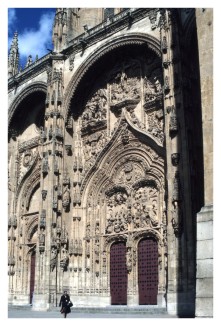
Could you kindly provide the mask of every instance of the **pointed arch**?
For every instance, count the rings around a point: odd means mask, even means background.
[[[64,107],[65,121],[67,125],[70,114],[71,106],[71,102],[81,81],[91,67],[103,57],[107,54],[116,49],[122,47],[129,45],[136,45],[138,46],[145,45],[152,51],[161,59],[161,54],[160,41],[154,37],[150,35],[142,33],[131,33],[126,35],[121,35],[112,39],[111,39],[94,51],[80,66],[73,76],[68,85],[66,91],[64,95]]]

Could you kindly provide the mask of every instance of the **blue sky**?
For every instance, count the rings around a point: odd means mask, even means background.
[[[10,49],[11,42],[15,31],[19,32],[18,33],[18,42],[20,58],[20,64],[23,69],[27,61],[27,57],[32,54],[32,59],[35,60],[36,56],[41,57],[48,53],[48,49],[53,49],[52,38],[52,29],[55,12],[56,9],[52,8],[8,8],[8,46]]]

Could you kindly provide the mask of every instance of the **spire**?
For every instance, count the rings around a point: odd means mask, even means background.
[[[11,45],[8,60],[8,76],[9,78],[13,76],[18,73],[19,58],[18,43],[18,33],[16,32],[15,31],[14,36]]]
[[[67,30],[67,9],[65,8],[58,8],[56,11],[54,22],[53,31],[53,39],[52,39],[54,46],[54,50],[55,52],[59,52],[66,46]]]

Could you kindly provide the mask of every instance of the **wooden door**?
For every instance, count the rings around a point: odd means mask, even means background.
[[[139,305],[157,305],[158,281],[158,249],[157,240],[150,238],[139,241],[138,250],[138,278],[139,300]]]
[[[30,269],[30,304],[32,303],[33,297],[34,288],[35,282],[35,267],[36,255],[34,251],[31,256]]]
[[[117,242],[119,243],[115,243],[111,246],[110,257],[110,284],[111,300],[111,304],[114,305],[126,305],[127,303],[127,279],[126,256],[126,246],[124,242]]]

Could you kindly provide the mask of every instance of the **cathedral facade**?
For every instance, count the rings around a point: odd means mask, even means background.
[[[9,304],[14,305],[32,304],[32,310],[46,310],[58,305],[60,296],[65,289],[69,292],[75,307],[105,307],[116,305],[155,307],[179,316],[211,316],[212,306],[212,268],[208,269],[205,264],[212,266],[212,251],[208,250],[205,257],[205,248],[210,248],[212,222],[212,17],[212,9],[112,8],[58,8],[55,15],[52,36],[54,48],[49,54],[33,62],[29,61],[23,71],[19,71],[19,39],[16,32],[10,49],[8,72],[9,109],[8,168],[9,173],[8,264]],[[202,294],[203,284],[207,284],[206,292]]]

